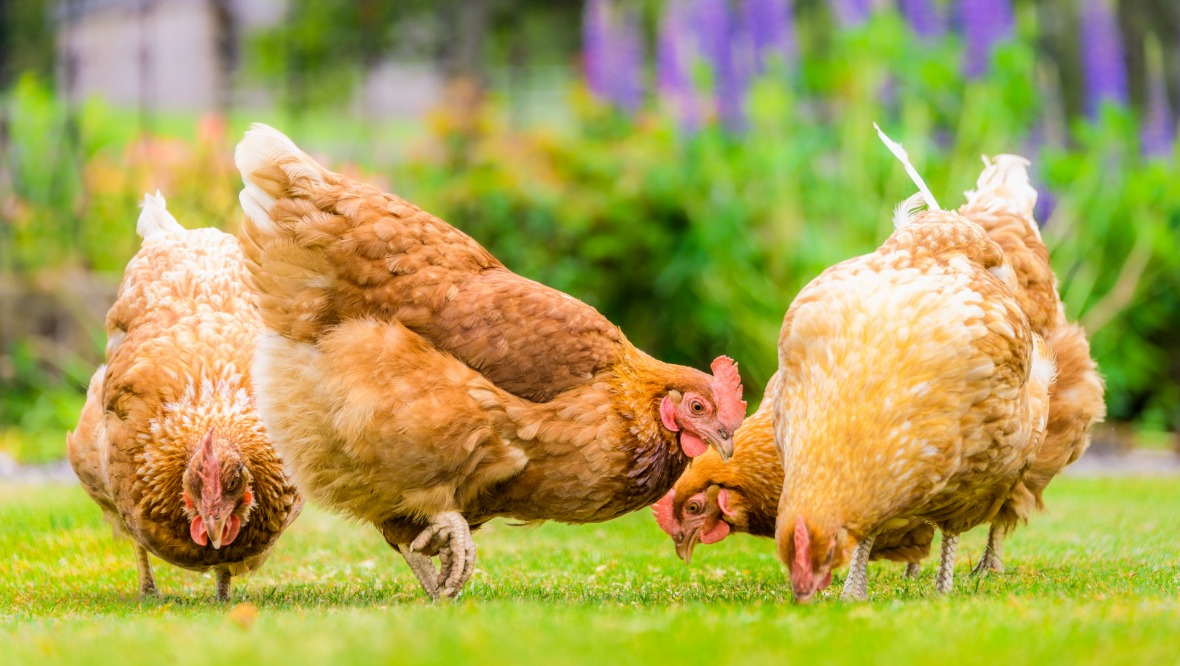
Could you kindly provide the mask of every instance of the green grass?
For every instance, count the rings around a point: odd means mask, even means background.
[[[869,604],[839,603],[839,579],[828,597],[809,607],[793,606],[770,541],[741,537],[698,548],[693,568],[684,568],[646,510],[606,525],[575,527],[547,525],[533,531],[499,523],[478,534],[479,566],[460,602],[436,605],[425,602],[408,570],[371,527],[349,524],[314,508],[305,512],[258,574],[235,582],[236,600],[256,604],[261,612],[251,625],[235,621],[230,606],[213,602],[213,579],[158,563],[156,572],[165,600],[145,602],[135,598],[135,565],[129,543],[115,541],[80,488],[0,486],[0,663],[97,663],[105,658],[125,664],[292,663],[438,663],[446,660],[554,663],[683,663],[799,661],[885,663],[902,656],[914,663],[1176,663],[1180,655],[1180,576],[1176,536],[1180,531],[1180,480],[1060,480],[1049,489],[1050,513],[1038,517],[1007,543],[1009,574],[977,581],[966,573],[983,546],[981,529],[963,538],[954,595],[943,600],[931,594],[932,562],[927,562],[920,581],[903,581],[899,564],[872,563]]]

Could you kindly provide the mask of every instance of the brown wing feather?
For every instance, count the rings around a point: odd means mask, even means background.
[[[239,148],[239,164],[246,182],[242,203],[252,217],[263,215],[265,219],[247,221],[243,242],[270,327],[295,340],[313,341],[342,320],[368,317],[396,320],[478,371],[509,393],[534,401],[546,401],[561,392],[582,384],[617,361],[624,338],[619,330],[592,307],[565,294],[510,272],[476,241],[440,219],[397,197],[324,169],[293,146],[270,146],[264,155],[251,156],[255,140],[265,138],[252,132]],[[264,200],[250,206],[250,193]]]

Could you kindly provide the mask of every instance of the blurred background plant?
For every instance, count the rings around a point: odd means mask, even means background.
[[[210,2],[37,0],[0,3],[0,368],[0,448],[25,461],[59,458],[103,343],[102,321],[125,263],[139,246],[132,228],[143,192],[160,188],[182,224],[236,229],[238,217],[232,147],[249,120],[274,123],[333,165],[392,189],[471,233],[514,270],[576,295],[599,308],[642,347],[668,360],[703,366],[719,352],[739,358],[752,404],[775,367],[775,342],[783,313],[799,288],[830,264],[874,248],[890,232],[890,211],[914,188],[870,128],[874,120],[903,143],[943,205],[956,206],[981,169],[979,155],[1012,151],[1032,158],[1040,219],[1069,315],[1085,322],[1107,383],[1110,418],[1131,433],[1175,431],[1180,425],[1180,184],[1175,123],[1180,105],[1180,8],[1171,0],[594,0],[566,3],[519,0]],[[203,43],[167,39],[173,22],[208,37]],[[1136,441],[1169,442],[1169,435],[1146,435]]]

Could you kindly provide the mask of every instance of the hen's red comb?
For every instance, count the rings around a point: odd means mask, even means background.
[[[806,524],[802,515],[798,515],[794,533],[795,551],[795,558],[793,574],[797,571],[802,573],[796,575],[810,574],[811,570],[811,560],[810,537]]]
[[[740,375],[736,364],[731,358],[724,356],[719,356],[711,363],[714,378],[712,384],[714,396],[717,402],[717,417],[731,432],[736,430],[741,424],[746,414],[747,403],[742,398],[742,387]]]
[[[203,443],[200,454],[202,458],[201,465],[199,472],[202,482],[201,496],[205,498],[219,498],[222,492],[220,474],[220,465],[213,447],[214,429],[211,427]]]
[[[673,507],[675,495],[675,490],[671,489],[668,493],[651,507],[656,520],[660,527],[664,531],[670,536],[674,536],[674,532],[677,524],[673,515]]]

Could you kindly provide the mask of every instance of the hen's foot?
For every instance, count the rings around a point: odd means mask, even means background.
[[[938,593],[943,594],[949,593],[953,587],[953,574],[959,536],[943,533],[942,539],[940,563],[936,579],[935,588]]]
[[[136,543],[135,547],[139,577],[139,583],[140,595],[145,598],[157,598],[161,596],[155,582],[148,554],[145,548]]]
[[[230,587],[232,575],[228,571],[222,570],[216,572],[217,580],[217,600],[220,602],[226,602],[230,600]]]
[[[907,563],[904,574],[904,579],[914,579],[918,578],[921,566],[920,563],[914,562],[910,563]]]
[[[458,595],[474,570],[475,548],[468,524],[458,512],[445,512],[435,516],[430,525],[417,536],[407,549],[399,548],[406,557],[407,562],[418,577],[425,591],[435,599],[442,597],[454,599]],[[440,569],[435,572],[433,563],[427,553],[438,552]]]
[[[868,537],[858,544],[853,554],[848,575],[841,596],[841,600],[858,601],[867,601],[867,566],[875,537]]]
[[[1000,574],[1004,573],[1004,566],[1002,560],[1002,545],[1003,537],[997,529],[993,526],[989,532],[988,544],[983,555],[972,572],[973,576],[985,575],[989,573],[995,573]]]
[[[409,544],[399,544],[397,548],[414,574],[415,574],[423,588],[431,598],[435,600],[439,599],[438,580],[438,572],[435,568],[430,556],[414,551]]]

